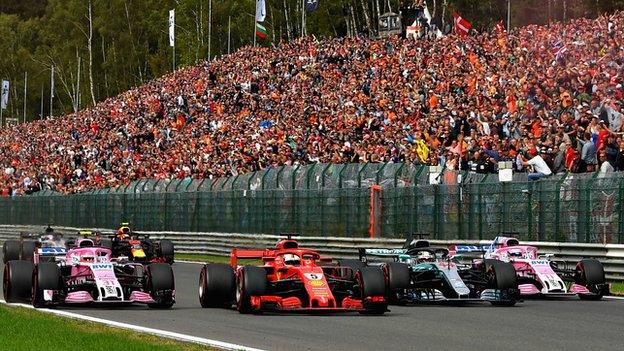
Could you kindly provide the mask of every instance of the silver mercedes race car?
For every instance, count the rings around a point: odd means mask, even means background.
[[[382,249],[368,248],[359,250],[360,260],[353,260],[343,261],[342,265],[381,265],[385,274],[390,301],[397,304],[414,303],[461,303],[486,301],[497,306],[514,306],[519,299],[520,295],[515,271],[512,264],[493,259],[479,260],[469,263],[461,263],[457,256],[450,254],[448,249],[443,247],[432,247],[427,240],[416,240],[410,237],[402,249]]]

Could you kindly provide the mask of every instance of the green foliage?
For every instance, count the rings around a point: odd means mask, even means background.
[[[255,0],[5,0],[0,3],[0,50],[6,54],[0,62],[0,77],[11,82],[10,102],[4,116],[21,117],[23,113],[24,72],[28,72],[27,119],[38,118],[43,88],[44,115],[49,115],[50,69],[54,64],[56,70],[54,109],[53,114],[58,116],[92,104],[89,70],[93,79],[93,99],[100,101],[169,72],[172,68],[172,49],[169,45],[167,28],[168,10],[176,8],[176,61],[178,66],[193,65],[209,56],[213,57],[228,53],[228,33],[231,33],[230,52],[253,43]],[[365,32],[369,22],[374,33],[377,12],[398,11],[401,5],[412,0],[321,0],[317,11],[306,16],[306,32],[319,38],[349,35],[349,31]],[[553,20],[562,20],[582,16],[591,16],[624,8],[624,0],[567,0],[564,12],[564,0],[525,0],[512,2],[512,26],[518,26],[530,23],[546,24]],[[495,23],[506,18],[507,0],[427,0],[431,12],[441,16],[445,2],[445,22],[451,22],[453,10],[457,10],[479,30],[489,29]],[[302,0],[267,0],[267,16],[265,24],[270,33],[266,39],[258,39],[257,44],[267,46],[294,39],[301,35]],[[88,11],[90,2],[92,6],[91,67],[89,63],[89,20]],[[209,41],[209,6],[212,2],[212,29]],[[369,15],[367,22],[364,7]]]

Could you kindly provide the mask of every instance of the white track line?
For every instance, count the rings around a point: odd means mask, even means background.
[[[227,350],[258,351],[263,351],[263,350],[216,340],[208,339],[179,333],[146,327],[98,318],[65,311],[44,308],[35,310],[42,312],[79,320],[83,320],[107,325],[112,327],[121,328],[125,330],[131,330],[186,342],[195,343],[222,349]],[[0,299],[0,303],[12,306],[34,309],[34,307],[30,305],[18,303],[8,303],[4,300]]]
[[[618,296],[606,296],[603,298],[607,299],[616,300],[624,300],[624,297]]]

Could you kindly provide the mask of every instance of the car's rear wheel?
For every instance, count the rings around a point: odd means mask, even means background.
[[[235,295],[236,287],[236,279],[234,271],[231,266],[224,264],[207,264],[201,269],[199,280],[199,297],[200,303],[203,308],[214,307],[231,307]]]
[[[348,279],[354,279],[356,274],[358,270],[364,267],[367,267],[365,263],[359,260],[353,259],[345,259],[339,261],[339,266],[343,267],[348,269],[344,269],[341,275],[345,278]]]
[[[385,296],[386,288],[385,280],[383,272],[379,267],[362,267],[356,274],[356,280],[359,286],[364,309],[361,313],[366,314],[380,315],[383,314],[387,311],[387,301],[380,301],[376,302],[366,301],[370,298],[375,297],[381,297]]]
[[[503,297],[504,299],[497,301],[491,301],[491,304],[495,306],[508,306],[506,307],[514,306],[517,302],[515,297],[511,296],[510,291],[516,290],[518,286],[517,279],[517,275],[515,269],[511,263],[488,259],[483,262],[485,267],[488,280],[488,288],[496,289],[507,295]]]
[[[171,265],[174,261],[174,244],[169,240],[164,239],[160,241],[160,254],[165,258],[165,262]]]
[[[20,259],[21,249],[21,243],[18,241],[14,240],[10,240],[3,243],[3,262],[6,263],[13,260],[18,260]]]
[[[147,290],[155,301],[155,302],[147,305],[151,308],[157,308],[162,309],[171,308],[175,302],[174,295],[175,287],[173,271],[169,264],[161,263],[154,263],[147,266]]]
[[[244,266],[239,272],[237,276],[236,293],[237,310],[242,314],[254,312],[251,302],[252,296],[257,296],[264,295],[266,291],[267,281],[265,268],[252,266]]]
[[[55,263],[47,262],[43,262],[34,267],[31,300],[32,305],[35,307],[42,307],[45,303],[44,294],[44,290],[49,290],[58,291],[61,287],[61,275],[59,267]]]
[[[24,260],[31,261],[31,263],[34,259],[34,252],[36,248],[36,243],[32,241],[24,241],[22,242],[21,255],[21,259]]]
[[[5,301],[12,303],[13,302],[17,302],[21,300],[29,300],[31,295],[33,271],[33,263],[28,261],[18,260],[12,260],[5,264],[3,275],[3,293]]]
[[[578,262],[575,272],[575,283],[588,287],[590,291],[594,292],[594,294],[578,294],[579,298],[585,300],[600,300],[603,296],[602,292],[596,291],[592,291],[593,287],[600,284],[604,284],[606,281],[604,270],[602,263],[593,259],[585,259]]]

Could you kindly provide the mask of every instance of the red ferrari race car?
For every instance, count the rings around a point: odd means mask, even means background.
[[[280,240],[274,249],[232,249],[230,264],[207,264],[202,268],[199,279],[199,299],[202,307],[220,307],[231,308],[234,304],[240,313],[258,313],[264,311],[287,312],[340,312],[355,311],[365,314],[384,314],[387,310],[384,275],[379,267],[363,267],[356,269],[341,266],[328,258],[322,258],[318,252],[300,247],[297,241],[292,240],[289,235],[288,239]],[[238,259],[254,259],[261,260],[261,266],[239,265]]]

